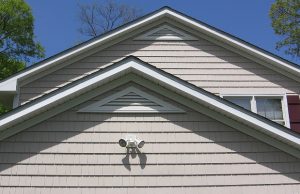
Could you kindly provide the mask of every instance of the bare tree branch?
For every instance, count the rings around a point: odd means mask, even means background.
[[[111,0],[105,0],[107,1],[101,0],[103,1],[99,1],[89,4],[82,4],[78,5],[79,9],[79,18],[81,23],[81,27],[79,29],[80,34],[90,37],[95,37],[101,34],[111,30],[121,25],[131,21],[135,19],[141,15],[141,11],[138,9],[125,4],[116,3],[115,1]]]

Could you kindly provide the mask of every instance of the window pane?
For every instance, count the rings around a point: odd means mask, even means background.
[[[248,110],[251,110],[251,106],[250,101],[251,101],[251,97],[240,97],[226,96],[228,97],[223,97],[227,100],[244,108]]]
[[[256,101],[257,109],[258,114],[267,118],[271,120],[283,120],[283,115],[282,108],[281,99],[275,99],[263,97],[256,97]]]

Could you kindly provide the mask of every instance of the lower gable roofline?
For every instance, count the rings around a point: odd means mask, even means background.
[[[161,70],[134,57],[127,57],[126,59],[75,82],[47,95],[18,108],[0,119],[0,128],[2,131],[10,128],[14,125],[16,126],[28,119],[33,118],[38,114],[48,110],[63,103],[74,98],[74,97],[82,94],[100,86],[106,83],[110,83],[115,79],[122,77],[126,80],[126,75],[130,72],[152,81],[161,86],[175,92],[204,106],[224,117],[226,116],[232,120],[236,120],[258,131],[258,132],[292,147],[296,150],[300,151],[300,139],[298,134],[288,131],[288,129],[251,112],[243,109],[225,100],[176,77]]]

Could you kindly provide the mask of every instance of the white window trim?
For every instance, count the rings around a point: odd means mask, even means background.
[[[285,123],[285,127],[290,128],[290,122],[288,109],[287,96],[286,94],[220,94],[220,97],[223,98],[228,96],[229,97],[249,97],[251,98],[250,103],[251,107],[251,111],[257,114],[257,109],[255,97],[268,97],[272,98],[281,99],[281,102],[283,114],[283,118]]]

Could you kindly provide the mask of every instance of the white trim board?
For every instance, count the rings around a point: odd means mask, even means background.
[[[273,139],[281,142],[293,148],[291,152],[300,159],[300,155],[295,155],[295,151],[300,154],[300,142],[299,134],[293,133],[286,128],[282,126],[241,108],[206,91],[192,85],[174,76],[152,66],[134,57],[128,57],[120,62],[101,71],[95,74],[90,75],[66,87],[60,89],[41,98],[31,102],[23,107],[21,107],[6,115],[0,120],[0,133],[12,126],[21,125],[23,121],[32,118],[46,110],[48,110],[69,100],[75,98],[75,97],[120,77],[124,76],[125,73],[133,73],[139,75],[175,92],[204,106],[212,110],[221,116],[225,116],[244,124],[259,132],[264,134]],[[283,151],[289,152],[286,148],[282,148]]]
[[[179,108],[148,93],[142,91],[136,87],[130,86],[99,101],[91,104],[83,108],[78,111],[80,113],[86,113],[90,112],[95,113],[182,113],[186,112]]]
[[[165,24],[164,25],[157,27],[135,38],[134,40],[198,40],[198,39],[191,35],[179,29],[177,29],[169,25]]]
[[[164,17],[173,19],[176,22],[182,24],[208,36],[234,48],[247,54],[252,57],[264,62],[264,65],[300,82],[300,69],[294,65],[271,55],[241,40],[239,40],[230,35],[223,33],[218,30],[206,25],[168,7],[164,7],[152,13],[127,25],[126,25],[111,32],[77,47],[59,55],[50,60],[41,63],[33,68],[30,68],[19,73],[7,79],[0,82],[0,92],[16,92],[17,88],[18,80],[22,79],[23,80],[36,74],[50,67],[83,53],[109,41],[129,33],[134,30],[142,27],[154,22],[161,21]]]

